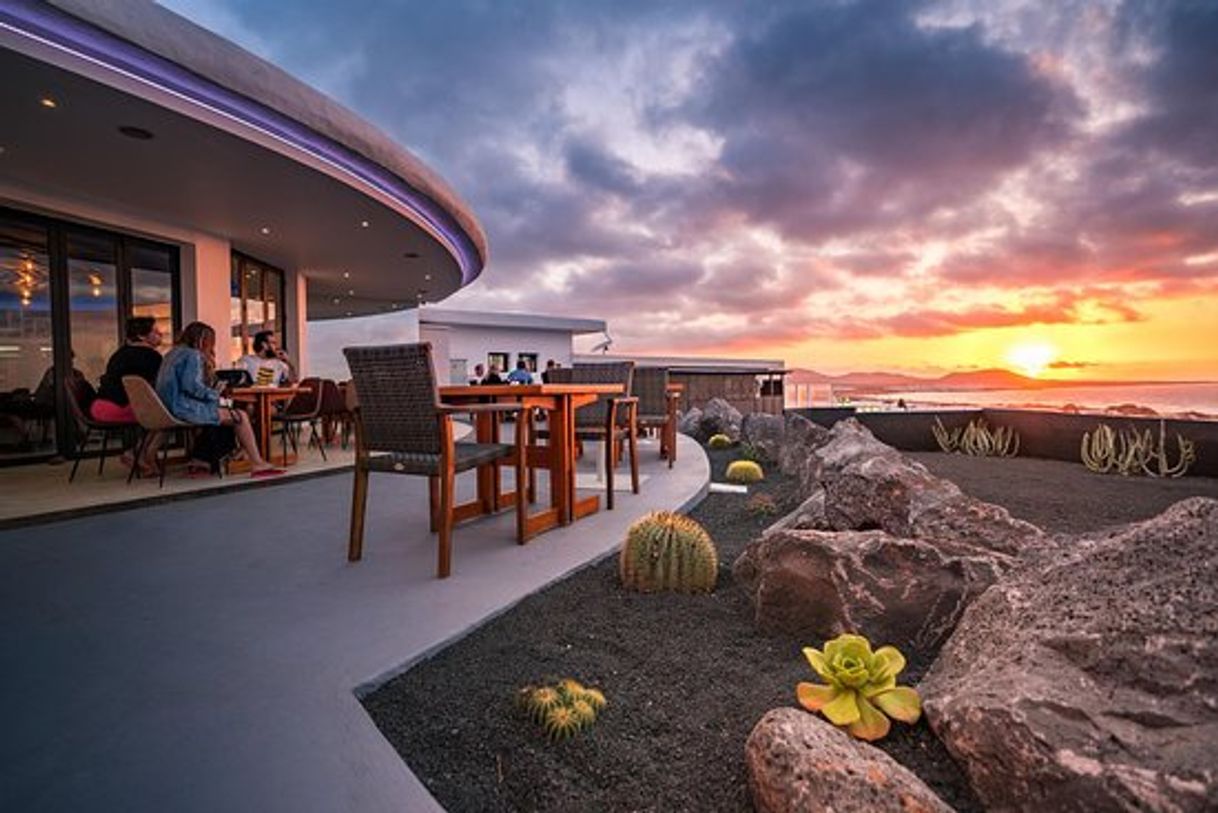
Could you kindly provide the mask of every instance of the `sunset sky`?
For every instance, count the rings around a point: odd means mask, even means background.
[[[488,232],[492,257],[480,280],[444,305],[607,318],[618,351],[778,358],[825,372],[882,369],[923,374],[998,365],[1058,378],[1218,379],[1218,2],[741,2],[532,2],[485,0],[345,4],[259,0],[173,0],[166,5],[322,89],[417,153],[466,197]],[[394,316],[326,327],[329,336],[392,337]]]

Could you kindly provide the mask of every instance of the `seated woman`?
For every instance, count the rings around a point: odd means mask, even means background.
[[[164,404],[175,417],[185,422],[206,427],[222,427],[234,432],[236,443],[245,453],[251,464],[251,478],[281,475],[285,471],[274,467],[261,457],[249,418],[240,410],[220,406],[220,392],[208,385],[214,378],[214,353],[216,337],[214,329],[204,323],[194,322],[184,328],[171,350],[166,354],[158,375],[156,389]],[[209,461],[191,460],[189,465],[210,468]]]
[[[136,419],[122,383],[123,376],[136,375],[155,385],[163,357],[157,349],[162,341],[162,336],[153,317],[131,317],[125,325],[126,342],[108,360],[106,370],[101,378],[97,397],[90,406],[90,414],[94,420],[116,423],[135,423]],[[141,470],[145,475],[154,471],[158,445],[155,441],[148,444],[140,462]],[[129,452],[123,455],[124,465],[131,466],[134,462]]]

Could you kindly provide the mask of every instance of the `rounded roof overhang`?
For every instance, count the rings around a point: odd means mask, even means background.
[[[15,1],[0,6],[0,70],[6,77],[0,95],[7,126],[0,148],[0,176],[17,185],[73,195],[229,239],[236,250],[304,272],[309,279],[309,318],[364,315],[441,299],[477,278],[487,261],[486,237],[471,210],[439,176],[403,147],[328,97],[235,45],[150,2]],[[47,94],[59,94],[55,110],[38,107]],[[150,139],[129,138],[132,127],[154,136]]]

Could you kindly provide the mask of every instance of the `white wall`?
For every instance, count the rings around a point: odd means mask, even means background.
[[[510,367],[514,367],[519,353],[536,353],[538,357],[538,371],[544,370],[547,360],[552,358],[565,366],[570,366],[572,358],[572,333],[565,331],[505,328],[475,327],[458,325],[449,327],[448,342],[448,355],[451,360],[465,359],[467,363],[467,374],[472,375],[475,364],[486,364],[487,354],[493,352],[509,353]]]
[[[309,362],[311,375],[341,380],[351,378],[342,349],[349,346],[405,343],[420,341],[420,329],[417,310],[412,309],[389,314],[358,318],[330,320],[316,320],[308,323],[308,336],[306,352]]]

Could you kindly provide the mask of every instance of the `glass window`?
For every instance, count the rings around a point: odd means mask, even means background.
[[[231,308],[231,335],[230,360],[235,363],[240,357],[251,351],[252,337],[260,331],[269,329],[278,335],[280,347],[286,348],[282,302],[284,293],[284,273],[280,270],[243,255],[234,253],[232,261]]]
[[[54,452],[57,391],[55,386],[48,239],[46,227],[24,223],[0,214],[0,459]]]
[[[537,373],[537,367],[538,355],[535,353],[518,353],[517,355],[518,361],[524,361],[527,370],[531,373]]]
[[[172,248],[132,243],[129,247],[127,255],[130,272],[131,306],[130,315],[154,318],[160,331],[169,344],[175,335],[173,286],[175,261]]]
[[[487,372],[496,371],[502,374],[508,372],[509,354],[502,352],[494,352],[488,353],[487,360]]]
[[[104,372],[109,358],[118,347],[120,333],[117,292],[117,239],[111,235],[84,231],[68,230],[67,253],[70,341],[73,371],[80,373],[95,386]]]

